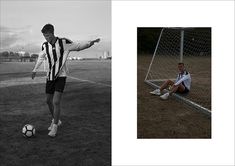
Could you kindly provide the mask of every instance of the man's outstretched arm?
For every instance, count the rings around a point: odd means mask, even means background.
[[[68,51],[80,51],[88,48],[95,44],[97,41],[97,43],[101,40],[99,38],[97,39],[83,43],[73,43],[68,47]]]

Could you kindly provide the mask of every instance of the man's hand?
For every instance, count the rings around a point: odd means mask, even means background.
[[[36,75],[36,72],[32,72],[32,79],[34,79]]]
[[[100,40],[100,38],[96,39],[94,41],[95,44],[95,42],[99,42]]]
[[[100,40],[100,39],[99,37],[98,39],[96,39],[90,42],[91,47],[93,45],[95,45],[93,44],[97,42],[97,44]]]

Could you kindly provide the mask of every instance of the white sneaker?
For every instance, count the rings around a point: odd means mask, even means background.
[[[52,121],[49,127],[48,126],[48,130],[51,130],[54,123],[54,119],[52,119]],[[57,125],[59,126],[62,125],[62,122],[63,121],[59,120]]]
[[[169,93],[165,93],[165,94],[160,96],[161,99],[166,100],[168,99],[169,95]]]
[[[149,93],[159,96],[161,95],[161,93],[160,89],[157,89],[151,92]]]
[[[51,131],[47,134],[51,137],[55,137],[57,132],[58,125],[54,124],[53,123]]]

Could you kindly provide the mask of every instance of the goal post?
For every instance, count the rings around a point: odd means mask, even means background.
[[[162,28],[159,35],[155,49],[149,66],[144,81],[149,85],[155,89],[160,87],[163,82],[170,79],[174,81],[176,79],[178,72],[177,65],[179,62],[183,62],[187,71],[191,74],[192,81],[191,88],[189,94],[185,95],[181,95],[177,93],[173,94],[173,96],[198,110],[202,111],[207,114],[211,115],[211,28]]]

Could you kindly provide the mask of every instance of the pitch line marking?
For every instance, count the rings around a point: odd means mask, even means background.
[[[10,87],[12,86],[27,85],[32,84],[45,83],[46,77],[44,76],[38,76],[33,80],[32,81],[31,77],[24,77],[12,79],[1,81],[0,82],[0,88]],[[99,83],[94,81],[89,80],[81,79],[74,77],[70,76],[66,76],[72,79],[77,80],[83,82],[88,82],[94,84],[103,85],[101,86],[111,87],[111,85],[103,83]]]
[[[45,83],[46,77],[44,76],[38,76],[36,77],[35,78],[35,79],[30,78],[32,77],[27,77],[13,78],[6,80],[0,81],[0,88],[2,88],[14,86],[26,85],[33,84]]]
[[[101,83],[89,80],[81,79],[74,77],[70,76],[66,76],[69,78],[83,82],[88,82],[94,84],[98,84],[104,86],[111,87],[111,85],[103,83]]]

